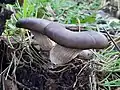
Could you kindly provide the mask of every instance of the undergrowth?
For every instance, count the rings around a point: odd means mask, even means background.
[[[12,45],[13,42],[10,41],[11,37],[13,37],[15,38],[17,42],[14,42],[16,43],[20,42],[21,43],[19,47],[26,47],[28,50],[29,55],[31,55],[30,46],[31,42],[31,38],[30,33],[26,30],[16,28],[15,25],[16,21],[22,18],[31,17],[41,18],[48,19],[53,21],[57,21],[66,25],[69,24],[75,25],[79,25],[84,28],[82,29],[89,30],[95,30],[99,32],[100,30],[100,33],[103,29],[101,31],[101,28],[104,28],[108,31],[106,32],[110,32],[112,28],[112,31],[116,33],[113,35],[108,34],[113,38],[113,41],[111,41],[111,44],[107,49],[103,50],[95,51],[97,50],[92,50],[95,56],[93,60],[91,60],[91,61],[94,66],[91,67],[95,67],[93,69],[94,73],[95,77],[93,78],[97,79],[93,82],[97,84],[99,88],[104,88],[104,90],[112,90],[112,87],[116,87],[120,86],[120,61],[119,48],[116,48],[116,43],[119,42],[119,37],[120,39],[119,32],[119,22],[113,21],[114,22],[108,21],[106,20],[107,23],[103,25],[101,24],[97,24],[97,20],[98,22],[99,20],[96,15],[96,12],[99,10],[100,6],[100,1],[102,0],[95,0],[92,2],[87,2],[87,0],[84,0],[79,2],[72,0],[24,0],[23,6],[22,4],[21,6],[17,0],[17,3],[14,5],[7,5],[6,7],[14,12],[14,14],[11,19],[7,22],[5,31],[3,34],[3,36],[7,36],[9,41],[10,47],[14,49],[14,45]],[[18,55],[21,55],[21,56],[14,56],[15,54],[14,55],[15,52],[12,54],[13,56],[11,63],[8,68],[10,69],[12,63],[16,63],[14,61],[14,59],[19,59],[17,60],[19,61],[20,59],[25,48],[22,48],[22,51],[19,52],[22,53]],[[96,76],[100,74],[99,73],[102,73],[101,78],[99,78]],[[18,61],[16,66],[13,68],[16,68],[19,63]],[[35,58],[31,56],[30,58]],[[40,57],[38,56],[37,56],[38,58]]]

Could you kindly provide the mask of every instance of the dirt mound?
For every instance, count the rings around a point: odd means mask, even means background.
[[[30,44],[29,49],[26,47],[20,47],[23,45],[16,44],[16,49],[12,49],[8,47],[8,46],[3,39],[0,44],[0,49],[1,47],[0,54],[0,58],[2,58],[0,62],[1,68],[1,72],[5,72],[1,74],[2,76],[2,78],[7,78],[6,77],[17,85],[18,89],[19,90],[59,90],[90,90],[90,88],[89,77],[91,73],[91,68],[90,70],[89,65],[85,65],[87,64],[81,60],[77,58],[76,58],[70,62],[65,65],[59,66],[51,64],[49,58],[48,59],[49,53],[50,52],[42,51],[43,50],[38,51],[32,46]],[[1,85],[0,86],[1,90],[3,90],[4,87],[3,86],[4,83],[1,81]],[[14,89],[8,89],[11,90],[16,90]],[[15,61],[13,60],[14,58],[15,60]],[[9,70],[8,68],[9,66]],[[19,49],[18,48],[19,46]],[[32,58],[34,59],[31,59]]]

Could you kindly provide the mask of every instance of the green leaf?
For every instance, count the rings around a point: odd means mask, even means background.
[[[37,13],[37,18],[42,18],[43,17],[45,13],[45,9],[43,7],[39,7]]]
[[[120,79],[115,79],[117,80],[110,81],[106,81],[104,84],[104,86],[120,86]]]
[[[96,17],[95,16],[97,15],[93,14],[91,15],[87,15],[83,17],[85,18],[81,18],[80,21],[82,23],[94,23],[96,21]]]

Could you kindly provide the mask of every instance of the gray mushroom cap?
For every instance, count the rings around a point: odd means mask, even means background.
[[[39,32],[42,34],[44,34],[44,29],[47,25],[51,23],[51,21],[43,19],[33,18],[28,18],[24,19],[21,19],[16,22],[16,27],[21,28],[30,29],[28,30]]]
[[[19,20],[16,24],[16,26],[20,28],[24,28],[28,29],[32,31],[36,31],[40,33],[45,35],[55,42],[60,45],[68,48],[79,49],[99,49],[106,48],[108,45],[108,41],[107,39],[102,33],[94,31],[89,31],[79,32],[75,32],[67,30],[64,26],[59,23],[54,22],[43,19],[31,18],[26,18],[28,19],[23,19]]]

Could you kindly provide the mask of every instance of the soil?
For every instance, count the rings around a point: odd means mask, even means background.
[[[17,83],[18,90],[90,90],[89,75],[90,77],[91,71],[91,70],[89,66],[84,66],[87,64],[81,60],[80,60],[77,58],[76,58],[70,62],[65,65],[57,66],[59,65],[52,65],[54,64],[50,63],[49,56],[49,52],[47,51],[39,50],[41,51],[36,50],[32,45],[31,47],[30,45],[29,50],[32,53],[27,53],[28,51],[27,47],[22,53],[22,58],[20,58],[20,60],[19,64],[16,64],[16,70],[15,67],[15,63],[12,64],[9,74],[8,79],[11,79],[16,85]],[[22,51],[24,47],[19,48],[21,49],[16,50],[9,48],[7,44],[3,41],[5,40],[1,40],[0,45],[0,54],[1,62],[0,60],[1,66],[1,72],[5,70],[8,66],[12,60],[12,56],[13,57],[11,53],[15,53],[15,54],[17,58],[20,57]],[[1,81],[0,90],[3,90],[2,84],[4,84]],[[6,77],[7,71],[2,75]],[[16,44],[17,48],[21,46]],[[32,61],[31,58],[34,58]],[[39,55],[38,56],[38,57],[35,56]],[[36,54],[34,53],[37,52]],[[9,89],[12,90],[14,89]]]

